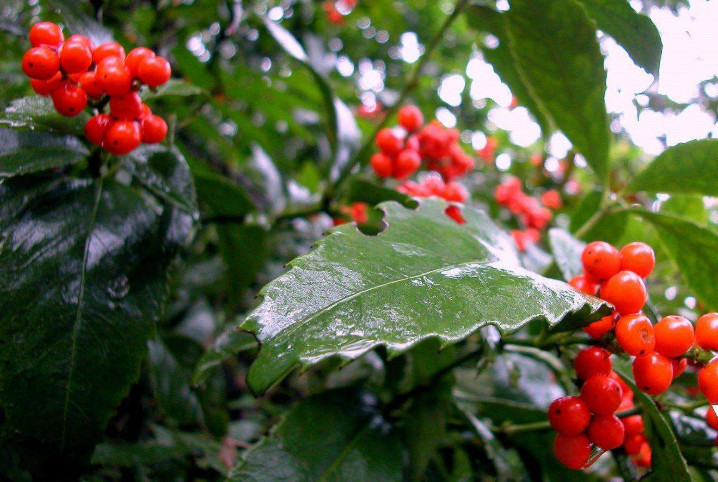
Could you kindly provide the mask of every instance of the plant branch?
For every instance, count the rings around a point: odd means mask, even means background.
[[[335,182],[327,191],[325,197],[329,199],[333,198],[336,192],[346,180],[349,175],[356,166],[364,164],[365,160],[368,156],[369,152],[372,148],[375,136],[388,122],[399,109],[408,96],[411,94],[418,85],[423,68],[439,45],[446,32],[470,2],[470,0],[457,0],[454,10],[445,20],[441,27],[430,40],[426,48],[424,53],[416,64],[405,82],[403,87],[397,100],[392,106],[385,111],[385,116],[372,133],[363,143],[351,162],[348,162],[341,170]]]

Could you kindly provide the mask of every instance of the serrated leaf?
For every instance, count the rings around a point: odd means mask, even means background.
[[[703,139],[680,144],[669,148],[653,160],[650,164],[633,179],[628,188],[632,192],[643,191],[669,193],[693,193],[712,196],[718,196],[718,184],[716,180],[716,172],[718,172],[718,139]]]
[[[501,78],[508,86],[520,104],[526,107],[536,119],[541,129],[542,135],[547,138],[551,134],[552,130],[550,121],[539,107],[521,75],[516,68],[510,45],[510,39],[506,31],[504,15],[492,8],[478,5],[473,5],[466,8],[466,18],[468,23],[472,28],[489,33],[499,39],[499,45],[494,48],[482,47],[482,52],[486,61],[490,63]]]
[[[663,46],[659,31],[650,18],[635,11],[627,0],[578,0],[585,7],[588,14],[596,23],[598,28],[615,39],[617,43],[625,49],[634,61],[638,65],[657,78]]]
[[[262,288],[263,303],[241,324],[242,328],[255,333],[263,347],[250,370],[248,380],[253,391],[264,392],[297,367],[307,368],[329,357],[338,356],[347,362],[380,345],[385,345],[392,357],[425,339],[438,338],[444,346],[457,342],[489,324],[495,325],[504,333],[512,333],[532,320],[546,320],[552,329],[570,329],[597,318],[607,305],[580,294],[562,282],[547,279],[521,268],[511,238],[494,224],[485,213],[469,208],[463,209],[467,224],[459,225],[444,214],[446,203],[437,199],[421,200],[417,210],[407,209],[392,201],[379,206],[385,213],[386,229],[377,236],[368,236],[359,232],[354,224],[339,226],[318,242],[315,250],[292,261],[290,271]]]
[[[651,435],[649,439],[652,451],[652,470],[643,480],[655,482],[690,482],[691,478],[688,472],[688,467],[669,423],[659,410],[652,398],[637,388],[632,379],[627,373],[626,367],[613,367],[633,391],[637,403],[642,409],[643,420],[647,430]]]
[[[238,466],[231,471],[229,481],[263,481],[290,480],[300,482],[321,481],[402,481],[403,460],[401,444],[396,433],[387,431],[383,426],[381,418],[359,393],[347,391],[334,391],[310,398],[296,405],[265,439],[246,452]]]
[[[74,136],[61,136],[39,132],[25,132],[0,128],[0,178],[29,174],[49,169],[62,167],[74,164],[85,158],[89,153],[85,146]]]
[[[605,101],[606,73],[596,36],[595,26],[582,6],[573,0],[556,1],[550,0],[514,0],[505,18],[515,64],[539,105],[571,141],[576,149],[581,153],[599,178],[605,179],[608,172],[608,152],[610,139]]]
[[[56,112],[50,99],[45,97],[33,96],[13,100],[0,115],[0,127],[6,127],[16,129],[44,130],[64,134],[84,135],[84,124],[89,118],[89,114],[84,111],[80,115],[70,118],[62,116]]]
[[[693,221],[665,213],[658,213],[642,210],[630,210],[650,223],[655,229],[659,236],[661,243],[670,257],[674,260],[686,283],[708,310],[718,309],[718,286],[715,282],[714,274],[718,268],[718,232],[708,227],[701,226]]]
[[[168,269],[182,246],[187,242],[193,223],[191,217],[171,206],[164,206],[140,189],[119,184],[111,180],[67,179],[44,182],[26,176],[7,180],[0,187],[0,332],[0,358],[6,362],[0,376],[0,402],[4,415],[0,436],[7,445],[17,447],[35,472],[77,469],[84,466],[115,408],[139,374],[140,363],[146,353],[146,341],[152,334],[167,294]],[[45,400],[45,403],[28,403],[28,400]]]
[[[571,234],[564,230],[559,228],[551,228],[549,231],[549,243],[556,263],[562,273],[565,280],[569,280],[575,276],[582,274],[583,268],[581,261],[581,256],[585,243],[574,238]]]

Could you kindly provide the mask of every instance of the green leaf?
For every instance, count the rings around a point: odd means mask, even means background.
[[[205,379],[209,372],[219,365],[226,359],[235,354],[243,352],[257,347],[257,342],[250,334],[237,331],[237,326],[231,325],[217,337],[212,344],[202,356],[196,366],[192,379],[193,384],[198,383]]]
[[[632,192],[642,191],[672,193],[693,193],[712,196],[718,196],[718,185],[715,181],[715,174],[718,170],[718,139],[705,139],[679,144],[669,148],[653,160],[648,166],[633,179],[628,188]]]
[[[4,415],[0,438],[9,446],[17,447],[28,465],[38,474],[60,470],[76,470],[88,462],[92,450],[119,402],[139,375],[140,363],[146,353],[146,340],[151,336],[167,295],[168,269],[191,232],[193,221],[191,217],[171,206],[164,206],[142,190],[109,180],[58,180],[43,182],[26,176],[7,180],[0,187],[0,314],[0,358],[6,362],[0,374],[0,402]]]
[[[80,34],[89,38],[95,46],[108,42],[113,41],[113,37],[111,31],[83,12],[79,7],[80,3],[73,0],[44,0],[45,3],[57,13],[61,20],[66,32],[71,32],[71,34]]]
[[[634,393],[636,401],[643,410],[642,414],[646,430],[650,434],[648,438],[651,444],[652,454],[652,469],[649,475],[641,479],[652,482],[690,482],[691,480],[686,462],[682,454],[674,433],[669,422],[659,410],[656,404],[651,397],[639,390],[633,382],[631,377],[627,375],[625,367],[614,367]]]
[[[250,213],[256,210],[256,206],[245,190],[241,187],[222,175],[207,171],[193,171],[192,173],[199,200],[205,202],[209,206],[213,213],[219,216],[237,218]]]
[[[628,223],[628,214],[624,211],[619,211],[604,215],[598,223],[581,237],[582,240],[588,242],[596,240],[602,240],[614,244],[620,240],[626,231]],[[570,232],[575,232],[581,228],[601,206],[603,195],[601,191],[591,191],[584,196],[571,212]]]
[[[158,197],[169,203],[175,204],[183,210],[197,217],[197,201],[192,177],[185,159],[176,147],[167,147],[160,145],[144,145],[133,151],[125,165],[129,167],[133,175],[141,184]]]
[[[262,226],[251,224],[243,225],[235,223],[220,224],[217,227],[219,237],[220,251],[227,268],[227,289],[229,297],[239,301],[243,293],[255,280],[256,276],[262,268],[269,254],[269,242],[267,230]]]
[[[718,286],[715,282],[714,275],[718,269],[718,232],[710,228],[701,226],[693,221],[664,213],[656,213],[643,210],[633,210],[631,211],[650,223],[655,229],[659,236],[661,243],[670,257],[674,260],[685,280],[687,285],[695,294],[708,310],[718,309]]]
[[[539,107],[530,90],[517,68],[511,51],[510,40],[506,30],[504,15],[491,8],[477,5],[471,5],[466,10],[466,18],[469,25],[476,30],[487,32],[499,39],[499,45],[494,48],[482,47],[482,52],[486,61],[490,63],[501,78],[508,86],[520,104],[526,107],[536,119],[544,137],[548,137],[552,132],[551,123],[544,113]]]
[[[627,0],[578,0],[586,9],[588,14],[596,23],[598,28],[615,39],[631,56],[635,63],[657,78],[663,46],[659,31],[650,18],[635,11]]]
[[[345,364],[379,345],[387,346],[390,356],[396,356],[424,339],[438,338],[444,346],[460,341],[488,324],[496,325],[503,333],[512,333],[532,320],[546,320],[551,328],[573,329],[600,316],[607,306],[577,292],[564,283],[544,278],[521,267],[511,238],[492,223],[485,213],[468,208],[463,211],[468,223],[460,226],[444,214],[446,203],[437,199],[421,200],[418,210],[407,209],[392,201],[379,206],[385,213],[386,229],[377,236],[364,235],[352,224],[340,226],[319,242],[315,250],[290,262],[291,270],[262,289],[263,303],[242,323],[241,328],[254,332],[263,346],[249,373],[248,383],[255,392],[264,392],[297,367],[307,368],[329,357],[339,356]]]
[[[16,129],[41,130],[65,134],[84,135],[84,124],[89,118],[89,114],[84,111],[80,115],[70,118],[62,116],[56,112],[50,99],[46,97],[33,96],[13,100],[9,106],[0,114],[0,127],[7,127]]]
[[[506,17],[511,49],[518,69],[538,104],[564,133],[583,156],[599,178],[605,179],[608,172],[608,152],[610,140],[605,102],[606,76],[602,57],[596,37],[595,25],[587,15],[585,9],[574,0],[555,1],[551,0],[514,0]]]
[[[178,97],[187,97],[207,94],[207,91],[189,82],[176,79],[171,79],[154,91],[149,89],[145,90],[140,94],[143,101],[152,101],[160,98],[173,96]]]
[[[411,197],[394,189],[387,188],[376,184],[368,180],[357,177],[352,177],[349,183],[347,202],[364,202],[371,205],[375,205],[385,201],[396,201],[407,207],[414,207],[415,203],[411,199]]]
[[[386,429],[374,407],[367,405],[361,393],[345,391],[334,391],[310,398],[296,405],[266,438],[245,453],[240,464],[231,471],[229,481],[274,481],[278,480],[307,481],[401,481],[403,465],[402,449],[397,434]]]
[[[74,164],[85,158],[89,153],[85,146],[75,137],[69,136],[59,136],[41,132],[24,132],[0,128],[0,178],[24,175],[49,169],[62,167]]]
[[[549,231],[549,244],[556,263],[562,273],[565,280],[569,280],[574,277],[583,273],[583,267],[581,261],[581,256],[585,243],[574,238],[571,234],[564,230],[559,228],[551,228]]]

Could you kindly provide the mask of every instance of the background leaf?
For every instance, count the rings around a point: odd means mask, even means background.
[[[608,172],[608,151],[610,140],[605,102],[606,74],[593,23],[588,17],[585,10],[574,0],[557,1],[547,0],[514,0],[506,17],[511,49],[518,69],[538,103],[583,155],[598,177],[604,179]],[[536,25],[543,26],[537,30]]]
[[[28,174],[54,168],[62,167],[74,164],[85,158],[89,153],[85,146],[75,137],[69,136],[59,136],[41,132],[26,132],[0,128],[0,178]]]
[[[73,118],[64,117],[56,112],[50,99],[45,97],[33,96],[13,100],[0,115],[0,127],[6,127],[18,129],[32,129],[45,130],[62,134],[84,135],[84,124],[90,117],[86,111]]]
[[[561,271],[565,280],[569,280],[574,277],[583,273],[583,267],[581,261],[581,256],[585,243],[578,240],[565,230],[558,228],[551,228],[549,231],[549,243],[556,263]]]

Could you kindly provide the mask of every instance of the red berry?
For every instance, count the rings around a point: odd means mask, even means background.
[[[67,39],[65,43],[72,43],[77,42],[81,43],[86,46],[92,51],[94,48],[93,44],[91,40],[85,36],[77,34],[73,34],[75,35],[72,35]]]
[[[137,120],[141,116],[143,103],[137,92],[131,91],[123,95],[112,96],[109,102],[111,115],[121,119],[130,120]]]
[[[642,434],[644,430],[644,423],[641,415],[633,415],[620,419],[624,427],[626,437],[627,436],[637,434]]]
[[[671,359],[672,366],[673,370],[673,377],[674,379],[678,377],[683,374],[688,364],[688,360],[684,358],[679,359]]]
[[[601,281],[609,278],[619,272],[621,263],[620,255],[617,249],[608,243],[601,241],[595,241],[588,244],[584,249],[582,253],[581,260],[585,271],[595,279]]]
[[[115,42],[108,42],[97,46],[93,52],[93,61],[97,66],[105,57],[116,57],[121,60],[125,60],[125,52],[123,47],[119,43]]]
[[[571,396],[567,396],[555,400],[550,406],[548,410],[548,417],[551,427],[559,433],[570,436],[581,434],[588,426],[591,420],[591,415],[589,410],[584,401],[577,397]]]
[[[33,47],[46,46],[56,48],[64,41],[64,36],[61,29],[57,24],[50,22],[39,22],[32,26],[29,33],[29,39]]]
[[[617,315],[613,314],[604,317],[600,320],[592,323],[582,329],[591,337],[591,338],[595,340],[599,340],[614,328],[616,324]]]
[[[167,82],[171,76],[171,68],[169,62],[165,59],[158,56],[145,58],[139,65],[137,71],[138,77],[142,82],[151,87],[159,86]]]
[[[68,117],[73,117],[81,113],[87,105],[87,96],[84,90],[75,84],[67,83],[55,90],[52,94],[53,105],[59,114]]]
[[[48,80],[55,76],[59,71],[60,65],[58,54],[53,50],[48,47],[42,46],[29,49],[24,55],[22,59],[22,69],[25,74],[32,79],[43,80]]]
[[[378,176],[382,178],[391,177],[393,170],[393,163],[392,159],[388,156],[382,153],[376,153],[371,156],[370,161],[371,165]]]
[[[464,203],[468,197],[468,193],[466,189],[460,184],[456,182],[450,182],[445,185],[443,196],[444,200],[450,201]]]
[[[130,71],[133,77],[138,77],[138,72],[139,64],[146,59],[155,57],[155,53],[151,50],[144,47],[137,47],[129,52],[125,59],[125,65]]]
[[[639,242],[634,242],[626,245],[620,250],[621,260],[621,271],[631,271],[643,278],[649,277],[655,265],[655,255],[653,249],[645,243]]]
[[[92,52],[85,42],[68,40],[63,45],[59,53],[60,64],[64,72],[70,74],[86,72],[92,63]]]
[[[718,404],[718,359],[716,359],[700,370],[698,374],[698,380],[700,389],[710,404]]]
[[[112,96],[117,96],[125,94],[130,91],[132,83],[132,77],[128,69],[122,63],[118,57],[106,57],[98,66],[96,72],[96,79],[99,86],[108,94]]]
[[[409,132],[413,132],[419,129],[423,123],[423,116],[420,110],[416,106],[410,105],[401,108],[398,113],[398,121],[401,126]]]
[[[711,407],[709,407],[705,418],[706,422],[712,429],[717,430],[718,430],[718,415],[717,415],[715,410]]]
[[[375,138],[375,143],[382,153],[391,156],[397,155],[403,148],[403,140],[395,134],[390,128],[384,128],[378,132]]]
[[[585,275],[581,274],[576,276],[569,280],[568,284],[577,290],[581,292],[592,296],[596,295],[599,289],[599,284],[595,282]]]
[[[97,81],[96,76],[96,72],[92,71],[89,71],[84,73],[79,77],[78,82],[89,97],[95,99],[99,99],[104,93],[102,88]]]
[[[395,159],[393,176],[398,179],[405,179],[415,172],[421,166],[421,157],[416,151],[405,149],[400,152]]]
[[[619,447],[624,443],[625,431],[623,423],[615,415],[595,415],[588,428],[587,433],[589,439],[600,448],[604,450],[611,450]]]
[[[168,126],[162,117],[154,115],[147,116],[141,120],[142,141],[149,144],[162,142],[166,136],[168,130]],[[356,221],[361,222],[356,219],[358,216],[354,216]]]
[[[625,450],[628,455],[637,455],[640,451],[642,446],[647,442],[644,433],[637,433],[635,434],[627,434],[624,441],[623,446]]]
[[[606,415],[613,414],[620,405],[622,400],[622,390],[618,382],[607,376],[597,375],[588,379],[581,388],[581,397],[592,413],[600,415]]]
[[[684,354],[693,344],[695,340],[694,328],[690,321],[680,316],[673,315],[662,318],[655,326],[655,350],[665,356],[671,358],[678,357]]]
[[[90,142],[97,145],[101,145],[103,141],[106,132],[114,121],[110,115],[106,114],[99,114],[90,118],[86,123],[84,128],[86,136]]]
[[[673,370],[671,360],[659,353],[654,352],[645,355],[641,355],[636,357],[633,362],[633,372],[636,385],[639,389],[648,394],[655,395],[665,392],[669,388],[673,378]]]
[[[649,319],[642,314],[620,316],[616,326],[616,337],[619,344],[624,351],[630,355],[636,356],[646,354],[652,352],[655,346],[655,333],[654,328]]]
[[[707,350],[718,351],[718,313],[708,313],[698,318],[695,329],[696,344],[702,348]]]
[[[603,348],[597,347],[589,347],[580,351],[573,362],[574,368],[579,379],[586,380],[596,375],[609,376],[612,371],[611,353]]]
[[[652,451],[649,443],[647,442],[642,444],[638,454],[632,458],[637,467],[649,468],[651,466],[652,458]]]
[[[465,224],[465,220],[462,215],[459,207],[451,205],[445,209],[445,214],[459,224]]]
[[[141,130],[138,122],[125,120],[121,120],[113,123],[107,131],[104,138],[102,145],[105,150],[116,155],[125,155],[138,147],[141,141]]]
[[[555,457],[564,465],[569,468],[574,470],[578,470],[582,468],[587,464],[591,454],[591,444],[588,438],[582,434],[575,436],[567,436],[559,433],[555,439],[553,449]]]
[[[601,286],[600,293],[601,298],[614,305],[617,311],[622,315],[637,313],[643,308],[647,299],[647,291],[642,279],[634,273],[629,271],[621,271],[613,276]]]
[[[32,88],[38,95],[45,96],[51,95],[56,89],[60,88],[64,84],[64,80],[62,79],[62,75],[59,71],[51,79],[47,80],[43,80],[31,79],[30,82]]]

